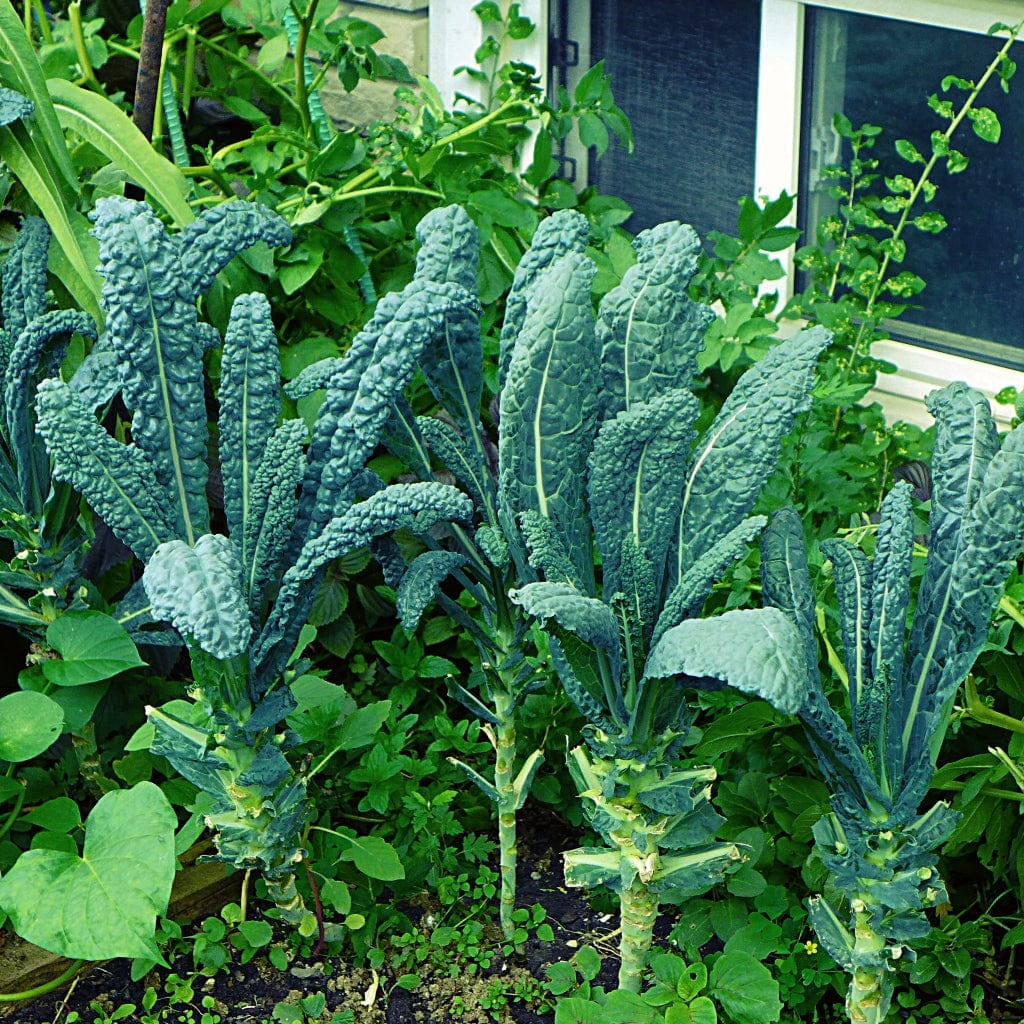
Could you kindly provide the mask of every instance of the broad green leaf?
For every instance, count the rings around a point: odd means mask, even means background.
[[[23,820],[44,829],[60,833],[69,833],[81,824],[81,814],[78,806],[75,801],[65,796],[61,796],[47,801],[22,816]]]
[[[186,197],[190,188],[181,171],[172,163],[156,152],[145,137],[124,112],[106,97],[62,79],[51,79],[47,83],[57,117],[63,129],[74,133],[104,154],[116,166],[145,190],[149,200],[158,203],[173,219],[180,228],[195,219]]]
[[[47,850],[31,850],[22,855],[0,882],[0,905],[8,913],[18,934],[44,949],[73,959],[98,960],[119,957],[144,957],[163,962],[153,937],[157,916],[166,913],[175,868],[174,845],[176,815],[157,786],[144,781],[130,790],[110,792],[101,798],[87,818],[83,855]]]
[[[714,677],[746,693],[761,697],[785,713],[794,713],[802,707],[808,687],[803,641],[793,622],[777,608],[739,609],[712,618],[687,620],[665,632],[652,651],[644,668],[644,679],[669,678],[682,674],[694,677]]]
[[[43,694],[32,691],[19,691],[0,697],[0,761],[19,762],[30,760],[47,749],[60,735],[64,717],[61,708],[52,700]]]
[[[246,650],[252,633],[248,610],[241,589],[242,570],[231,542],[222,535],[205,534],[192,547],[179,540],[168,542],[157,548],[145,569],[143,581],[155,617],[170,621],[181,634],[215,657],[221,659],[233,658]]]
[[[708,996],[699,996],[688,1003],[671,1005],[666,1009],[665,1024],[717,1024],[718,1020],[717,1013],[714,1004]]]
[[[341,853],[340,860],[353,862],[358,869],[370,878],[387,881],[405,878],[405,871],[397,852],[389,843],[376,836],[343,836],[350,844],[349,848]]]
[[[769,1024],[780,1020],[782,1007],[779,998],[779,987],[767,967],[746,954],[737,952],[726,952],[717,960],[712,968],[709,991],[736,1024]]]
[[[140,657],[134,643],[120,624],[110,616],[98,611],[68,611],[58,618],[47,628],[46,642],[61,655],[60,660],[47,660],[42,663],[43,673],[48,681],[59,686],[79,686],[108,679],[128,669],[142,667],[146,664]]]

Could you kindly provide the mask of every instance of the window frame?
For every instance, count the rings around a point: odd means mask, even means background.
[[[984,34],[994,22],[1013,23],[1021,17],[1020,0],[762,0],[760,51],[755,138],[755,175],[751,186],[754,196],[776,196],[784,190],[795,196],[798,187],[805,16],[807,7],[827,8]],[[882,375],[870,399],[880,401],[889,416],[912,423],[931,424],[922,400],[931,390],[960,379],[990,397],[1008,385],[1024,392],[1024,373],[985,361],[933,350],[910,342],[880,341],[872,345],[873,354],[898,366],[897,374]],[[429,0],[430,76],[449,102],[457,91],[469,91],[451,75],[453,67],[472,62],[473,52],[482,40],[482,32],[469,0]],[[591,0],[568,0],[571,36],[579,42],[579,65],[570,71],[569,88],[590,65],[589,14]],[[548,32],[539,31],[517,44],[516,57],[546,71],[548,64]],[[550,0],[526,0],[523,11],[540,26],[549,25]],[[794,270],[791,253],[781,254],[787,277],[771,285],[787,298],[794,288]],[[1013,414],[1009,407],[992,404],[997,420],[1008,424]],[[573,153],[584,176],[586,163],[582,153]]]

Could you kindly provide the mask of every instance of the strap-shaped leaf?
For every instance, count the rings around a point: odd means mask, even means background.
[[[618,561],[627,536],[647,555],[654,570],[656,590],[661,591],[666,559],[673,539],[682,499],[679,483],[689,462],[699,405],[689,389],[677,388],[648,401],[636,401],[600,426],[589,459],[588,497],[591,521],[602,562],[604,591],[607,598],[622,588]]]
[[[217,275],[238,254],[260,241],[272,246],[288,245],[292,240],[292,231],[286,221],[276,213],[261,204],[239,200],[208,207],[175,237],[172,248],[177,252],[179,280],[193,300],[211,288]]]
[[[416,229],[416,237],[420,247],[416,258],[415,279],[438,282],[452,282],[471,292],[476,291],[479,256],[479,236],[476,226],[463,208],[456,204],[430,211],[420,221]]]
[[[586,643],[606,653],[616,679],[621,671],[621,649],[618,623],[612,610],[601,601],[584,595],[567,583],[539,582],[528,584],[509,593],[511,600],[522,607],[526,614],[546,624],[551,620]]]
[[[0,376],[5,373],[11,349],[21,332],[30,321],[46,312],[46,288],[47,254],[51,231],[42,217],[29,216],[25,218],[0,272],[0,313],[3,317],[0,332]],[[0,90],[0,102],[4,93],[11,90]]]
[[[803,531],[800,518],[792,508],[785,508],[775,512],[760,539],[762,596],[764,605],[778,608],[789,616],[799,630],[804,643],[806,670],[814,688],[820,688],[820,678],[818,666],[818,647],[815,629],[815,601],[810,582]]]
[[[208,534],[199,538],[192,547],[176,539],[159,546],[146,566],[143,579],[154,617],[170,621],[180,634],[214,657],[223,660],[239,656],[247,651],[252,632],[241,585],[242,571],[234,545],[223,535]]]
[[[48,459],[41,445],[33,444],[34,425],[33,394],[40,372],[40,364],[44,350],[54,337],[63,337],[63,343],[57,353],[58,360],[71,334],[78,333],[87,337],[96,337],[95,323],[87,314],[73,310],[54,310],[33,317],[22,329],[12,346],[3,379],[3,399],[7,437],[16,462],[20,493],[24,509],[39,514],[50,488]]]
[[[577,567],[572,561],[561,539],[550,520],[533,510],[527,510],[520,515],[519,519],[522,533],[526,546],[529,566],[549,582],[568,583],[578,588],[582,585]],[[523,579],[525,575],[521,573],[519,578]]]
[[[410,631],[415,630],[423,613],[432,602],[441,582],[466,563],[467,559],[459,553],[440,550],[430,550],[422,553],[413,560],[399,585],[396,597],[396,609],[403,627]]]
[[[145,562],[160,543],[173,538],[177,532],[176,524],[169,518],[167,493],[157,482],[154,468],[144,452],[132,445],[121,444],[109,435],[81,403],[70,387],[57,379],[49,379],[39,385],[36,402],[37,430],[44,439],[53,463],[53,477],[69,483],[84,496],[93,509],[108,525],[112,531],[139,558]]]
[[[374,537],[404,528],[420,534],[439,523],[464,522],[472,517],[472,504],[466,496],[453,487],[431,482],[390,485],[332,519],[317,536],[304,545],[298,558],[284,574],[278,595],[258,642],[255,660],[263,684],[268,683],[286,662],[317,588],[314,584],[320,574],[333,559],[368,544]]]
[[[580,640],[577,636],[555,624],[549,623],[551,657],[553,666],[568,697],[589,723],[607,734],[616,735],[629,718],[617,689],[610,694],[611,679],[602,675],[602,666],[597,651]]]
[[[244,535],[251,504],[251,493],[261,460],[280,414],[280,367],[277,342],[268,301],[261,293],[239,296],[234,302],[224,341],[219,392],[219,450],[224,492],[224,509],[230,536],[243,538],[241,555],[244,566],[251,563],[250,553],[245,548]]]
[[[589,227],[585,217],[573,209],[557,212],[540,223],[533,237],[530,247],[517,266],[510,291],[507,297],[499,351],[499,387],[504,388],[514,344],[525,322],[528,299],[532,294],[536,281],[543,271],[569,252],[582,254],[585,250]]]
[[[907,768],[928,749],[927,739],[936,731],[930,719],[918,718],[919,712],[929,712],[938,689],[960,684],[960,677],[950,684],[949,675],[962,673],[960,663],[946,665],[961,643],[952,614],[956,602],[958,582],[954,572],[975,572],[961,560],[970,543],[964,527],[983,492],[986,470],[999,449],[999,440],[986,398],[978,392],[957,382],[927,397],[927,403],[936,420],[936,440],[932,464],[933,487],[929,523],[929,557],[919,591],[910,638],[907,671],[890,732],[890,741],[896,746],[889,756]]]
[[[822,554],[832,561],[846,671],[848,676],[849,696],[854,736],[863,743],[858,725],[862,702],[872,685],[873,648],[872,644],[871,621],[872,572],[870,563],[864,553],[843,540],[830,540],[822,544]]]
[[[523,326],[516,339],[501,400],[499,452],[499,499],[506,532],[515,535],[515,517],[529,508],[552,521],[582,580],[592,579],[593,565],[590,531],[585,516],[586,461],[597,429],[599,370],[590,294],[595,265],[583,255],[571,254],[560,258],[535,279]]]
[[[870,687],[860,695],[854,720],[854,734],[863,749],[870,744],[877,757],[886,757],[886,745],[882,732],[889,724],[888,706],[891,693],[899,693],[902,685],[914,540],[910,484],[902,482],[896,485],[883,501],[873,563],[870,634],[871,658]]]
[[[442,420],[431,417],[418,417],[415,422],[419,434],[433,453],[467,491],[490,522],[496,522],[495,485],[486,453],[480,444],[481,436],[478,426],[470,441]]]
[[[239,543],[241,560],[244,568],[246,592],[253,610],[257,611],[262,602],[261,593],[268,584],[277,580],[282,559],[295,522],[298,505],[297,489],[301,481],[305,464],[302,445],[306,436],[305,424],[300,420],[286,420],[278,427],[268,441],[251,486],[241,539]]]
[[[748,552],[751,543],[766,524],[764,516],[752,516],[740,522],[690,566],[664,602],[655,627],[652,643],[656,642],[668,630],[691,616],[697,615],[704,601],[723,572]]]
[[[688,387],[696,372],[696,357],[703,344],[703,335],[713,315],[709,308],[691,300],[687,288],[696,270],[701,246],[692,227],[669,221],[640,233],[633,242],[638,262],[625,273],[620,285],[604,296],[598,311],[597,337],[602,349],[603,416],[607,418],[640,402],[646,402],[671,389]]]
[[[743,375],[697,448],[683,487],[683,502],[676,544],[676,580],[680,579],[687,568],[749,512],[776,463],[782,440],[789,431],[797,413],[807,408],[816,360],[832,336],[824,328],[815,327],[800,332],[771,349],[767,355]]]
[[[190,543],[208,530],[209,515],[205,490],[207,478],[207,422],[204,395],[202,353],[195,302],[181,286],[179,274],[180,254],[149,206],[118,197],[101,198],[94,214],[94,233],[99,240],[107,335],[121,365],[123,397],[133,413],[132,440],[148,456],[160,482],[169,492],[178,535]]]
[[[432,335],[444,329],[447,316],[454,310],[476,302],[458,285],[448,283],[414,282],[389,301],[381,300],[372,321],[354,340],[341,368],[333,375],[313,431],[303,485],[299,519],[292,544],[293,557],[308,539],[315,539],[328,522],[346,509],[357,496],[355,485],[392,412],[394,401],[411,377],[420,354]]]
[[[712,618],[687,620],[666,631],[652,650],[644,669],[644,679],[666,679],[681,675],[719,679],[743,692],[761,697],[786,714],[796,713],[803,705],[808,687],[802,637],[793,622],[777,608],[737,609]]]

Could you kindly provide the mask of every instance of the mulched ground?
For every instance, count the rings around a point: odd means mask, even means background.
[[[543,905],[555,940],[543,944],[532,937],[522,955],[505,960],[498,949],[490,968],[481,975],[442,976],[421,968],[422,984],[412,992],[395,986],[393,977],[375,976],[367,968],[353,969],[338,957],[311,962],[294,960],[286,973],[274,969],[263,956],[232,967],[213,978],[195,978],[192,1005],[176,1003],[161,1021],[201,1024],[204,1012],[219,1016],[219,1024],[272,1024],[275,1005],[319,992],[326,997],[326,1010],[320,1019],[328,1022],[335,1011],[351,1009],[358,1024],[553,1024],[553,1009],[535,1001],[532,1007],[511,997],[516,983],[538,994],[542,991],[532,980],[545,981],[545,965],[570,958],[581,945],[595,945],[603,956],[603,972],[596,982],[613,989],[617,971],[617,917],[594,910],[579,890],[566,890],[562,884],[560,851],[526,835],[520,841],[519,906]],[[152,1014],[169,1007],[163,988],[167,972],[159,968],[139,983],[131,983],[128,961],[112,961],[77,979],[71,987],[18,1007],[3,1024],[63,1024],[77,1011],[79,1024],[92,1024],[98,1015],[89,1005],[96,1001],[108,1015],[124,1004],[135,1004],[136,1012],[123,1019],[131,1024],[142,1019],[141,999],[148,985],[161,993]],[[493,1006],[496,979],[509,980],[506,1005]],[[193,970],[190,956],[172,965],[180,976],[187,979]],[[201,1000],[208,995],[215,1000],[212,1010],[204,1010]],[[562,840],[548,832],[547,840]]]

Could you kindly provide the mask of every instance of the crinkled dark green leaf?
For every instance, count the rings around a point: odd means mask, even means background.
[[[413,560],[399,585],[396,597],[396,610],[403,628],[411,631],[415,630],[423,613],[432,602],[442,581],[466,563],[467,559],[459,553],[440,550],[430,550],[422,553]]]
[[[739,609],[705,619],[689,619],[666,631],[652,649],[644,669],[644,679],[669,678],[679,675],[717,678],[746,693],[761,697],[785,713],[795,713],[803,706],[808,686],[802,637],[791,619],[777,609]]]
[[[500,462],[499,497],[505,532],[515,537],[515,516],[530,509],[551,520],[582,580],[592,578],[593,564],[590,532],[585,515],[586,462],[592,447],[598,416],[599,360],[594,336],[590,292],[595,267],[586,256],[572,254],[562,257],[538,275],[531,290],[524,323],[515,340],[505,386],[501,397],[499,453]]]
[[[814,326],[779,343],[742,376],[698,446],[683,485],[683,503],[676,542],[676,569],[673,585],[694,562],[748,513],[775,465],[783,438],[789,432],[796,414],[809,406],[811,387],[816,360],[832,336],[822,328]]]
[[[173,540],[158,547],[146,565],[143,582],[151,603],[154,617],[170,621],[182,635],[216,658],[224,660],[241,655],[247,650],[252,633],[248,610],[242,590],[242,570],[235,547],[226,536],[208,534],[200,537],[192,547],[179,540]]]
[[[584,253],[589,230],[586,218],[575,210],[564,210],[542,220],[532,239],[530,247],[517,266],[512,285],[506,300],[505,313],[500,341],[499,362],[499,384],[504,387],[514,344],[525,323],[528,302],[538,278],[544,270],[569,253]]]
[[[133,445],[121,444],[108,434],[88,409],[83,406],[69,386],[58,379],[49,379],[38,385],[36,402],[37,430],[44,439],[52,460],[54,478],[68,482],[80,492],[117,537],[141,560],[146,560],[159,544],[176,536],[177,526],[169,517],[166,493],[157,483],[154,469],[145,453]]]
[[[225,515],[230,535],[241,541],[242,564],[251,564],[250,552],[245,547],[246,526],[252,503],[252,493],[259,468],[269,441],[275,430],[281,409],[278,346],[269,304],[261,293],[239,296],[234,302],[223,345],[218,403],[219,448]]]
[[[678,388],[656,396],[650,401],[634,400],[629,408],[606,420],[598,431],[589,460],[588,496],[591,521],[602,562],[604,591],[607,598],[621,588],[619,561],[624,541],[628,536],[648,557],[655,573],[655,588],[660,591],[682,501],[681,481],[689,464],[699,406],[689,389]]]
[[[238,200],[208,207],[176,236],[173,243],[177,258],[179,279],[187,294],[194,300],[211,288],[217,275],[236,256],[260,240],[271,246],[284,246],[292,241],[292,232],[287,222],[272,210],[258,203]]]
[[[640,233],[633,241],[638,260],[625,274],[620,284],[603,298],[598,312],[597,337],[602,349],[603,390],[602,395],[602,415],[606,418],[633,407],[634,403],[650,401],[669,389],[688,388],[696,372],[696,357],[702,346],[704,332],[713,316],[709,309],[689,298],[688,285],[695,272],[702,246],[692,227],[669,221]]]
[[[105,332],[120,362],[122,395],[132,414],[132,440],[147,456],[165,493],[161,499],[177,523],[176,535],[190,542],[208,530],[209,516],[206,497],[207,465],[207,421],[204,394],[202,351],[194,294],[180,286],[180,253],[153,212],[146,204],[109,196],[96,204],[93,232],[100,242],[100,273],[104,280],[102,293],[107,318]],[[203,258],[199,240],[192,258]]]
[[[0,271],[0,312],[2,319],[0,330],[0,376],[5,372],[11,348],[25,326],[32,320],[46,312],[47,257],[50,233],[44,218],[31,216],[25,218]],[[0,103],[4,91],[0,88]]]

